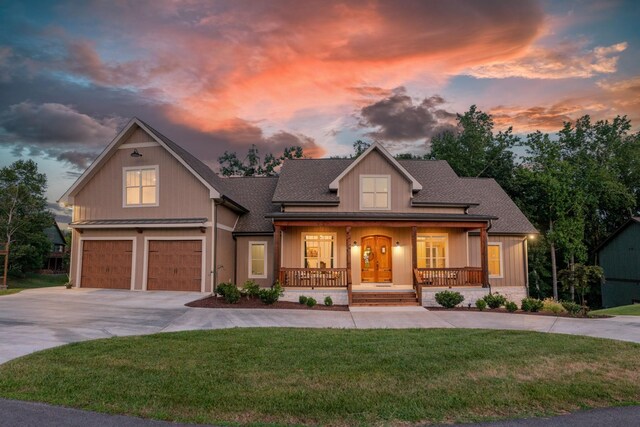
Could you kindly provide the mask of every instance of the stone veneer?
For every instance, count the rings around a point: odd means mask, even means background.
[[[331,296],[334,305],[348,305],[348,294],[346,288],[345,290],[309,289],[285,289],[284,295],[278,300],[283,301],[298,302],[301,295],[314,298],[317,302],[317,304],[323,305],[326,296]]]
[[[435,300],[435,294],[447,290],[458,292],[463,295],[465,299],[462,305],[466,306],[470,303],[474,307],[477,300],[482,298],[489,293],[489,288],[467,287],[457,287],[453,288],[443,287],[436,287],[432,288],[423,288],[422,297],[422,305],[426,307],[440,307]],[[520,306],[521,301],[526,295],[526,289],[523,287],[512,287],[491,287],[491,293],[498,293],[504,296],[510,301],[516,302]]]

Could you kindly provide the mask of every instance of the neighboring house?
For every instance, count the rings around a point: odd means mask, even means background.
[[[54,273],[61,273],[66,272],[64,257],[67,251],[67,245],[63,234],[55,221],[54,224],[43,231],[51,243],[51,251],[47,257],[43,266],[43,269]]]
[[[604,308],[640,303],[640,217],[635,217],[628,220],[625,224],[612,234],[596,249],[598,262],[604,271],[604,279],[602,285],[602,303]]]
[[[459,178],[445,161],[394,159],[378,142],[356,159],[302,159],[286,160],[278,177],[251,177],[221,178],[199,160],[142,121],[134,118],[65,194],[60,201],[73,206],[71,276],[75,286],[140,290],[183,290],[212,292],[212,284],[230,280],[241,285],[248,279],[268,287],[278,280],[286,287],[284,299],[297,301],[298,295],[332,296],[335,303],[433,304],[435,292],[451,287],[465,294],[469,303],[493,289],[517,301],[527,294],[527,236],[536,230],[494,179]]]

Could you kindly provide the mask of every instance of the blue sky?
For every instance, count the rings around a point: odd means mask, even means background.
[[[242,153],[253,143],[263,152],[277,152],[289,145],[301,145],[309,156],[348,155],[354,139],[380,140],[393,152],[427,152],[431,136],[455,124],[455,113],[465,112],[472,104],[493,115],[497,130],[512,126],[519,135],[538,130],[554,133],[565,122],[589,113],[594,119],[610,119],[619,114],[630,116],[636,130],[640,119],[640,1],[463,1],[433,2],[420,0],[347,2],[335,1],[149,1],[127,2],[7,1],[0,4],[0,167],[22,158],[33,158],[49,178],[49,200],[55,201],[132,116],[141,117],[215,168],[217,157],[226,150]]]

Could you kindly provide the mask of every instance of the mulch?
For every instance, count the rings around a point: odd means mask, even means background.
[[[488,308],[482,311],[488,313],[504,313],[526,315],[549,316],[557,317],[576,318],[609,318],[613,316],[602,315],[584,316],[573,316],[570,314],[565,312],[563,313],[541,312],[526,312],[521,310],[511,313],[504,308],[490,309]],[[443,307],[427,307],[427,310],[432,311],[447,311],[470,312],[480,312],[479,308],[473,307],[469,308],[465,307],[456,307],[448,309]]]
[[[331,311],[350,311],[347,305],[338,305],[326,306],[321,302],[312,307],[307,306],[296,302],[279,301],[271,305],[264,304],[260,299],[256,298],[249,299],[243,296],[238,303],[234,304],[227,303],[222,297],[211,296],[185,304],[187,307],[208,308],[247,309],[285,309]]]

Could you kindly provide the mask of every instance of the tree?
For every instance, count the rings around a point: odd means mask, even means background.
[[[239,160],[235,152],[230,152],[226,151],[218,159],[220,166],[220,173],[224,176],[273,176],[277,175],[277,169],[285,159],[304,158],[303,148],[299,146],[286,147],[281,155],[277,157],[270,153],[266,154],[262,162],[257,148],[255,144],[250,147],[244,160]]]
[[[514,169],[514,155],[511,149],[519,143],[519,138],[513,135],[511,127],[504,131],[493,134],[494,121],[490,115],[479,110],[473,104],[467,112],[457,115],[457,131],[447,131],[433,137],[431,143],[431,156],[440,160],[446,160],[458,175],[468,177],[492,177],[507,191],[511,188]]]
[[[358,140],[353,143],[354,152],[355,152],[353,157],[356,158],[358,157],[366,151],[371,145],[371,143],[360,140]]]
[[[9,269],[18,272],[22,272],[41,267],[45,256],[51,249],[43,230],[54,223],[51,213],[47,211],[45,194],[46,186],[46,176],[38,171],[36,163],[31,160],[20,160],[0,170],[0,235],[9,243],[10,251],[9,259],[10,265]]]
[[[580,302],[583,307],[587,307],[585,295],[590,292],[592,284],[599,283],[604,274],[602,268],[598,266],[592,265],[574,264],[571,269],[565,269],[560,272],[560,278],[562,283],[565,288],[575,289],[578,293],[580,297]]]

